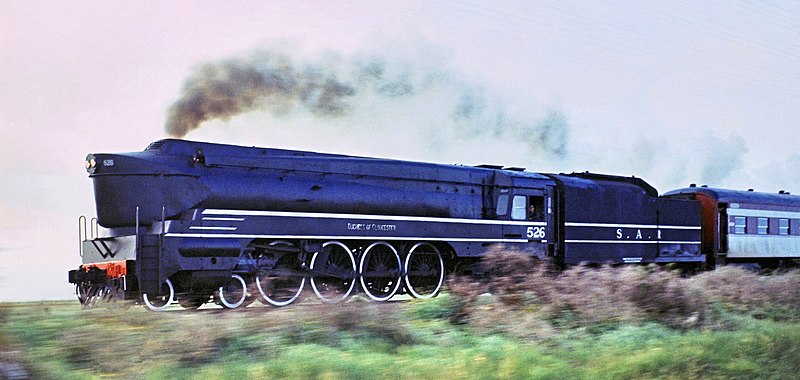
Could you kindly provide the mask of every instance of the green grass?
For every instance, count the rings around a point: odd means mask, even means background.
[[[694,329],[677,329],[653,322],[634,323],[628,321],[600,326],[563,324],[542,317],[538,309],[506,309],[491,297],[479,303],[488,313],[472,315],[467,323],[450,321],[459,299],[445,293],[437,299],[384,305],[355,300],[335,307],[307,303],[280,309],[259,307],[240,312],[207,311],[154,313],[137,308],[80,310],[76,302],[0,304],[0,363],[13,363],[35,378],[70,379],[115,378],[183,379],[233,378],[358,379],[393,378],[459,379],[575,379],[796,378],[800,370],[800,325],[796,318],[760,319],[719,306],[716,316],[725,322]],[[487,329],[475,318],[494,311],[506,328]],[[549,326],[546,333],[533,329],[528,337],[523,330],[529,326]],[[513,331],[508,320],[527,320]]]

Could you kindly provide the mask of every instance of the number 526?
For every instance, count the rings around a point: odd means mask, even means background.
[[[534,239],[541,239],[545,238],[545,227],[536,227],[530,226],[532,227],[527,227],[527,238]]]

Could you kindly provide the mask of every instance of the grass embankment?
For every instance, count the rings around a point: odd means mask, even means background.
[[[674,273],[638,267],[588,269],[578,268],[556,275],[509,256],[494,261],[498,274],[479,283],[463,279],[452,280],[448,291],[434,300],[374,304],[356,298],[337,307],[306,302],[286,308],[251,307],[243,311],[203,310],[196,312],[151,313],[139,308],[82,310],[74,303],[0,304],[0,377],[24,374],[34,378],[89,378],[110,376],[128,378],[334,378],[349,379],[398,378],[593,378],[623,379],[660,378],[796,378],[800,372],[800,272],[760,277],[731,267],[685,279]]]

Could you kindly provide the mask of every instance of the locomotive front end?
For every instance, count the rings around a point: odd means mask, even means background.
[[[158,237],[167,224],[167,220],[175,218],[207,198],[209,191],[193,171],[194,165],[190,157],[165,153],[151,146],[143,152],[112,154],[99,153],[86,155],[85,167],[93,183],[97,217],[88,220],[84,217],[79,218],[79,252],[83,262],[78,269],[69,272],[69,282],[76,285],[76,294],[83,305],[88,306],[100,299],[128,299],[139,300],[139,292],[146,287],[158,294],[175,291],[160,283],[159,278],[149,279],[147,273],[158,273],[161,265],[157,260],[163,248]]]
[[[198,179],[198,175],[192,173],[190,164],[181,162],[172,157],[146,151],[142,153],[114,154],[89,154],[86,159],[86,169],[93,181],[97,218],[99,225],[109,228],[136,226],[138,209],[138,223],[148,225],[165,217],[170,218],[198,204],[208,197],[209,191]]]

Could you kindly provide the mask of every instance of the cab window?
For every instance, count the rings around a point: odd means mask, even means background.
[[[507,194],[502,194],[498,196],[498,198],[496,212],[497,216],[503,216],[507,215],[508,211],[509,195]]]
[[[513,197],[512,206],[511,219],[516,220],[525,220],[527,216],[526,205],[526,197],[522,195],[517,195]]]
[[[544,197],[540,196],[530,196],[528,204],[528,212],[527,219],[534,221],[539,221],[543,220],[544,210]]]

